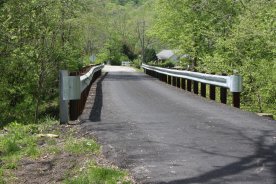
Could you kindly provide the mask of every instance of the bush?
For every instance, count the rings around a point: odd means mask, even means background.
[[[170,61],[165,61],[164,63],[160,63],[159,66],[165,68],[172,68],[176,65],[172,62]]]
[[[121,61],[119,60],[111,60],[110,63],[111,65],[120,66],[121,65]]]
[[[135,59],[132,64],[133,67],[140,69],[141,65],[140,64],[141,62],[139,61],[141,60]]]

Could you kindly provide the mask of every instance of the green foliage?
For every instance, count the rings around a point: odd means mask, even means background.
[[[158,66],[166,68],[173,68],[175,66],[174,62],[170,61],[166,61],[164,62],[160,62],[158,65]]]
[[[141,61],[139,59],[135,59],[132,63],[132,66],[138,69],[142,68],[141,67]]]
[[[0,166],[0,184],[5,184],[4,177],[4,172],[2,168]]]
[[[165,68],[172,68],[176,65],[175,64],[173,61],[167,60],[169,61],[159,62],[150,62],[147,64],[154,66],[162,67]]]
[[[276,48],[275,50],[276,36],[275,27],[276,5],[274,1],[259,0],[247,1],[236,1],[228,0],[216,1],[172,0],[168,1],[164,0],[157,0],[155,5],[157,14],[155,24],[151,30],[151,35],[167,43],[174,49],[178,49],[183,53],[190,55],[194,65],[198,70],[202,70],[210,72],[232,74],[234,70],[238,70],[244,79],[244,90],[242,96],[242,103],[243,107],[249,110],[261,112],[264,111],[275,113],[275,83],[275,60]]]
[[[0,19],[1,23],[0,28],[1,33],[0,38],[1,43],[0,50],[1,55],[0,66],[2,74],[0,83],[1,87],[0,94],[1,98],[0,103],[0,109],[1,113],[0,122],[3,124],[17,120],[21,122],[36,122],[40,116],[42,111],[41,107],[56,99],[58,95],[57,90],[58,82],[57,78],[59,69],[66,69],[73,70],[82,66],[82,61],[81,49],[79,40],[78,30],[71,21],[77,15],[76,11],[80,8],[79,4],[72,0],[66,1],[49,1],[41,0],[35,1],[29,0],[25,1],[15,0],[11,0],[3,3],[0,9]]]
[[[132,51],[128,45],[124,44],[123,43],[122,49],[122,53],[128,57],[127,61],[128,60],[131,60],[132,61],[137,58],[137,55]]]
[[[24,156],[35,157],[39,156],[41,154],[40,153],[36,146],[38,138],[34,135],[40,131],[38,125],[22,125],[15,122],[14,122],[9,125],[9,126],[5,127],[5,129],[7,133],[3,134],[3,137],[1,137],[0,142],[1,158],[4,162],[4,168],[10,169],[14,169],[17,167],[17,163],[20,158]]]
[[[90,164],[88,169],[84,172],[81,173],[81,175],[73,179],[69,179],[65,182],[68,184],[82,184],[86,183],[95,184],[111,184],[115,183],[130,184],[131,182],[126,179],[126,173],[122,171],[115,169],[108,168],[96,166],[94,164]]]
[[[158,59],[156,55],[156,51],[152,48],[148,49],[145,49],[145,63],[147,63],[151,61],[157,61]]]

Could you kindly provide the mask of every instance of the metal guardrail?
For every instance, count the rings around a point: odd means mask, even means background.
[[[231,92],[241,92],[242,90],[242,77],[238,75],[225,76],[206,74],[197,72],[185,71],[176,70],[163,68],[159,67],[150,66],[148,65],[142,64],[142,68],[149,70],[155,71],[156,72],[175,77],[183,78],[207,84],[223,87],[230,89]]]
[[[95,79],[101,75],[101,71],[104,66],[104,64],[100,65],[98,65],[91,68],[86,74],[79,76],[69,76],[69,72],[65,70],[60,71],[60,123],[64,124],[69,122],[69,116],[71,120],[75,120],[80,114],[83,110],[90,88],[91,85]],[[69,104],[70,101],[70,106]]]
[[[144,68],[145,72],[150,75],[158,78],[163,81],[180,87],[180,83],[184,83],[180,79],[187,80],[187,85],[188,91],[191,91],[192,85],[191,81],[193,81],[194,88],[194,92],[198,95],[198,82],[202,84],[201,93],[202,96],[206,97],[206,84],[210,85],[210,98],[215,101],[215,87],[221,87],[221,99],[222,103],[226,103],[226,97],[227,89],[229,89],[233,94],[233,104],[236,108],[240,106],[240,101],[239,96],[242,91],[242,77],[238,75],[225,76],[208,74],[196,72],[176,70],[158,67],[142,64],[142,68]],[[182,86],[183,90],[187,87],[185,82]],[[223,95],[223,100],[222,98]]]
[[[90,84],[94,74],[100,70],[104,68],[104,64],[103,64],[101,65],[100,65],[93,67],[85,74],[81,76],[80,75],[81,91],[82,93],[84,89]]]
[[[121,64],[121,66],[130,66],[131,62],[129,61],[122,61]]]

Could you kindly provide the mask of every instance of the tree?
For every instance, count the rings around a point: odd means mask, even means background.
[[[274,70],[275,56],[275,45],[276,41],[275,28],[276,5],[273,1],[257,0],[248,1],[240,0],[236,1],[228,0],[217,1],[173,0],[168,1],[164,0],[158,0],[156,3],[156,17],[154,26],[151,30],[151,34],[165,42],[175,49],[179,49],[183,53],[188,54],[192,56],[198,70],[203,70],[211,72],[224,73],[232,74],[233,70],[238,70],[244,78],[244,91],[242,97],[243,106],[254,111],[267,111],[276,113],[273,109],[275,105],[275,84]]]
[[[50,1],[42,0],[34,1],[28,0],[24,1],[14,0],[9,0],[2,4],[0,11],[0,20],[2,23],[0,26],[1,34],[0,39],[2,43],[0,48],[1,58],[0,66],[3,72],[1,78],[1,86],[0,95],[4,98],[1,98],[0,109],[3,113],[0,118],[0,121],[5,123],[16,120],[30,122],[37,121],[42,112],[45,111],[51,102],[58,94],[51,89],[56,89],[58,84],[57,76],[59,68],[70,69],[77,69],[80,65],[81,52],[82,48],[78,48],[77,39],[71,39],[74,35],[75,31],[68,20],[72,19],[75,15],[77,5],[74,0],[65,1]]]

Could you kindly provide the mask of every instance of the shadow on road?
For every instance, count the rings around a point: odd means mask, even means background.
[[[198,176],[189,178],[183,179],[167,182],[159,182],[159,184],[185,184],[204,183],[208,184],[210,183],[214,184],[227,183],[238,183],[242,181],[242,180],[247,183],[253,182],[256,183],[259,179],[261,183],[265,181],[263,175],[266,175],[266,172],[268,176],[274,176],[271,178],[267,178],[269,184],[271,181],[276,184],[276,156],[275,131],[263,131],[261,136],[259,136],[258,141],[248,137],[241,132],[238,134],[245,139],[253,143],[256,147],[256,151],[251,155],[244,157],[240,158],[237,162],[234,162],[216,169],[209,171]],[[249,177],[248,175],[242,179],[242,173],[247,171],[252,172]],[[268,140],[271,140],[275,143],[271,144],[267,144]],[[213,153],[208,152],[209,155]],[[214,152],[213,155],[217,155]]]
[[[96,85],[96,89],[94,101],[93,105],[90,112],[89,119],[92,122],[96,122],[101,121],[101,115],[103,103],[103,97],[102,86],[102,82],[105,78],[107,76],[108,72],[106,73],[105,73],[103,77],[98,81]]]

